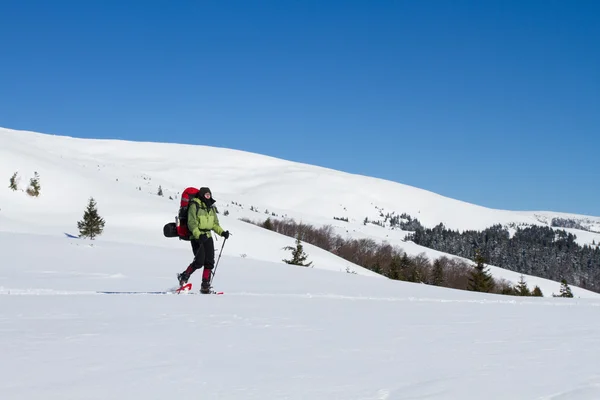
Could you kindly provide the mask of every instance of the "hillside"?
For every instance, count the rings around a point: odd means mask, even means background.
[[[318,226],[332,225],[336,233],[347,237],[376,239],[400,247],[409,254],[423,253],[433,259],[445,254],[405,241],[408,232],[370,223],[364,224],[364,220],[381,223],[384,215],[407,213],[429,229],[442,222],[449,229],[463,230],[484,229],[495,224],[510,226],[531,225],[550,226],[554,217],[577,222],[577,228],[566,228],[577,235],[577,242],[582,244],[600,243],[600,217],[538,211],[518,212],[485,208],[398,183],[328,169],[235,150],[194,145],[82,139],[5,129],[0,129],[0,168],[6,180],[16,171],[21,178],[20,190],[15,192],[6,188],[0,191],[0,230],[5,231],[55,235],[76,234],[76,221],[80,219],[89,197],[93,195],[107,224],[102,240],[180,248],[190,252],[187,244],[162,237],[162,226],[174,218],[180,191],[189,186],[208,186],[212,189],[220,211],[229,213],[221,217],[223,225],[234,234],[227,245],[228,254],[251,259],[278,262],[289,255],[281,248],[293,244],[293,240],[240,221],[240,217],[258,221],[272,215]],[[374,273],[306,243],[306,250],[316,268],[356,272],[374,277]],[[28,197],[22,190],[36,171],[41,175],[42,195],[37,198]],[[530,286],[539,285],[546,294],[559,292],[559,283],[528,276]],[[491,266],[491,273],[516,283],[520,274]],[[576,295],[595,295],[590,292],[576,289]],[[155,195],[161,187],[165,197]]]
[[[352,238],[370,238],[401,246],[406,253],[437,258],[449,255],[404,241],[409,232],[364,222],[365,212],[375,219],[382,201],[402,207],[435,201],[448,212],[464,210],[462,225],[478,224],[476,216],[535,219],[535,214],[488,210],[403,185],[232,150],[193,146],[78,139],[6,130],[0,132],[0,171],[6,182],[0,193],[0,392],[3,399],[158,399],[181,397],[232,400],[242,399],[385,400],[431,399],[496,400],[594,400],[600,397],[597,369],[599,326],[596,322],[599,294],[572,286],[575,298],[553,298],[560,288],[557,282],[527,276],[529,285],[539,285],[547,298],[509,296],[452,289],[388,279],[315,246],[304,243],[314,269],[285,264],[282,259],[290,256],[282,247],[294,244],[294,239],[239,219],[262,220],[269,215],[280,220],[293,219],[321,226],[333,224],[337,233]],[[233,234],[227,241],[217,237],[215,247],[223,250],[212,284],[224,295],[199,295],[200,274],[192,275],[193,293],[180,295],[156,295],[175,286],[175,277],[192,259],[188,242],[163,237],[162,226],[173,219],[178,206],[178,192],[188,186],[211,186],[219,207],[221,224]],[[77,238],[77,224],[91,195],[97,200],[99,213],[106,219],[105,232],[95,240]],[[205,169],[189,169],[178,153],[209,159]],[[35,171],[40,174],[41,196],[29,197],[24,190]],[[368,185],[371,204],[365,206],[352,190],[358,185]],[[491,266],[492,275],[518,281],[519,274]],[[18,191],[9,190],[7,182],[15,171],[21,176]],[[433,225],[446,219],[442,210],[434,217],[420,214]],[[346,215],[349,222],[332,219]],[[165,196],[156,195],[160,185]],[[598,221],[590,217],[590,228]]]

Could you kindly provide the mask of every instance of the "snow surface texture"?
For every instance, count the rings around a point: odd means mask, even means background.
[[[100,295],[96,290],[164,290],[173,286],[175,270],[189,260],[187,252],[150,246],[102,242],[34,235],[0,233],[3,262],[0,275],[0,388],[3,399],[154,399],[177,398],[223,399],[535,399],[588,400],[600,398],[600,376],[596,365],[600,354],[599,299],[523,298],[473,293],[323,270],[224,256],[217,267],[214,284],[225,295]],[[192,276],[197,289],[199,275]]]
[[[206,399],[490,399],[587,400],[600,398],[600,375],[596,366],[600,354],[599,295],[573,287],[576,298],[524,298],[476,293],[389,280],[305,243],[305,248],[315,268],[292,267],[280,261],[290,255],[282,249],[294,240],[243,222],[237,218],[265,219],[264,209],[313,224],[335,224],[333,216],[350,218],[337,224],[340,233],[389,241],[413,255],[424,252],[432,259],[442,254],[402,241],[404,232],[361,224],[364,217],[376,218],[374,206],[411,214],[429,227],[441,222],[454,229],[482,229],[494,223],[534,223],[563,214],[547,212],[515,212],[487,209],[398,184],[231,150],[181,145],[84,140],[0,129],[0,171],[7,181],[0,197],[0,399],[160,399],[185,396]],[[162,237],[162,226],[173,219],[180,191],[187,186],[210,186],[220,207],[222,225],[234,234],[226,241],[213,284],[226,295],[102,295],[97,291],[157,291],[173,288],[176,275],[192,260],[189,243]],[[99,212],[107,221],[105,233],[95,241],[71,238],[90,196],[97,200]],[[18,170],[21,190],[37,170],[41,176],[42,196],[35,198],[8,189],[8,178]],[[527,277],[528,286],[539,285],[547,297],[559,290],[557,282]],[[520,275],[492,267],[492,274],[516,281]],[[568,215],[588,221],[587,228],[598,228],[600,218]],[[367,202],[356,197],[356,187],[363,187]],[[185,161],[204,160],[196,170]],[[598,241],[600,237],[588,231],[585,239]],[[190,279],[198,290],[200,272]],[[160,184],[166,197],[155,196]],[[218,237],[217,254],[224,242]],[[248,211],[251,205],[261,212]]]

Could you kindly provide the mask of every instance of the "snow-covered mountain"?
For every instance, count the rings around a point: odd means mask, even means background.
[[[281,262],[290,255],[282,247],[294,245],[294,239],[239,220],[262,220],[272,213],[315,225],[332,225],[343,236],[372,238],[402,247],[409,254],[425,253],[431,260],[444,254],[402,240],[408,232],[363,223],[364,219],[377,220],[382,212],[409,213],[429,228],[441,222],[454,229],[481,229],[494,224],[543,224],[555,217],[576,219],[585,230],[576,230],[579,242],[599,241],[600,218],[544,212],[515,212],[487,209],[400,184],[233,150],[200,146],[84,139],[0,129],[0,203],[0,398],[5,399],[112,399],[186,397],[209,399],[312,399],[376,400],[437,399],[590,400],[600,398],[600,381],[597,372],[599,326],[596,322],[600,294],[572,286],[575,299],[553,298],[560,284],[542,278],[526,277],[529,286],[539,285],[547,298],[519,297],[471,292],[387,279],[309,244],[303,244],[314,269],[292,266]],[[210,186],[217,201],[222,226],[233,233],[229,240],[216,239],[217,251],[222,249],[214,284],[225,295],[105,295],[98,291],[161,291],[174,286],[176,276],[193,258],[188,242],[164,238],[161,227],[175,217],[180,191],[189,186]],[[89,198],[93,196],[107,225],[103,234],[95,240],[73,238]],[[41,195],[34,199],[23,191],[36,171],[40,175]],[[492,267],[491,274],[517,282],[520,274]],[[8,189],[8,180],[17,171],[20,178],[18,191]],[[199,273],[190,280],[198,286]],[[156,195],[160,185],[165,196]]]

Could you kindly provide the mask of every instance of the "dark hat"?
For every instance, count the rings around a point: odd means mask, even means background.
[[[206,193],[210,193],[212,198],[212,193],[210,189],[207,187],[201,187],[199,191],[199,196],[203,198]]]
[[[209,207],[216,202],[212,196],[212,191],[207,187],[201,187],[198,194],[198,198]],[[207,199],[204,197],[207,192],[211,195],[210,199]]]

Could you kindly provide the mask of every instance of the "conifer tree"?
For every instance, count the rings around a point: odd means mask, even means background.
[[[296,241],[296,247],[291,246],[287,246],[282,249],[287,250],[292,250],[292,259],[290,260],[283,259],[283,261],[289,264],[302,266],[309,267],[313,262],[305,263],[306,259],[307,261],[307,256],[303,249],[300,239],[300,233],[297,234]]]
[[[543,297],[543,294],[540,288],[536,285],[531,295],[537,297]]]
[[[518,296],[531,296],[531,293],[524,279],[525,278],[522,274],[518,283],[515,288],[515,294]]]
[[[400,260],[400,265],[399,272],[400,270],[400,275],[399,279],[410,282],[417,282],[417,276],[415,267],[412,261],[408,256],[407,253],[404,253]]]
[[[401,271],[401,259],[399,255],[394,255],[391,260],[389,266],[388,278],[394,280],[401,280],[402,276]]]
[[[30,181],[29,187],[27,188],[26,193],[34,197],[38,197],[40,193],[41,188],[39,180],[39,174],[36,172],[34,172],[34,176]]]
[[[160,184],[158,190],[157,195],[159,196],[163,196],[163,191],[161,186]]]
[[[104,219],[99,216],[97,209],[97,205],[93,197],[90,197],[88,204],[83,216],[82,220],[77,222],[78,228],[80,233],[80,237],[89,237],[92,241],[94,238],[102,233],[105,225]]]
[[[18,172],[15,172],[10,179],[10,183],[9,188],[15,191],[18,189]]]
[[[382,270],[381,266],[379,261],[376,261],[372,268],[370,269],[374,272],[378,274],[381,274]]]
[[[472,291],[485,292],[490,292],[494,286],[494,282],[488,268],[485,267],[486,260],[477,249],[474,261],[475,261],[477,265],[474,268],[469,279],[468,290]]]
[[[262,226],[263,226],[263,228],[270,230],[274,230],[273,224],[269,216],[264,222]]]
[[[560,295],[555,297],[561,297],[572,298],[573,296],[571,289],[568,284],[566,280],[566,279],[563,278],[561,281]]]
[[[444,273],[441,261],[438,259],[436,259],[433,264],[431,283],[436,286],[441,286],[444,280]]]

